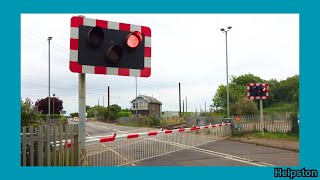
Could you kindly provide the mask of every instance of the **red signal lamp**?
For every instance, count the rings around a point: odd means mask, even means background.
[[[139,46],[142,42],[142,34],[140,32],[136,31],[133,32],[126,37],[126,43],[128,47],[133,49]]]

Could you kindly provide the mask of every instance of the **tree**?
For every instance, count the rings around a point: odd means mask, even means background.
[[[37,108],[29,98],[26,98],[25,101],[21,100],[21,118],[22,126],[25,126],[38,120],[40,115],[40,113]]]
[[[230,110],[230,114],[234,114],[236,112],[233,112],[231,106],[233,105],[242,98],[247,96],[246,90],[247,84],[251,82],[256,83],[263,82],[264,80],[259,77],[255,76],[251,74],[246,74],[238,77],[234,76],[231,77],[231,80],[229,84],[229,98]],[[226,85],[220,85],[217,90],[212,100],[213,100],[213,104],[211,106],[214,110],[215,112],[224,115],[228,114],[227,113],[227,90]]]
[[[99,106],[95,105],[95,106],[88,109],[87,113],[87,117],[91,118],[95,116],[93,112],[96,111],[98,111],[98,115],[95,117],[100,118],[108,119],[109,116],[108,111],[108,107]],[[115,104],[114,104],[110,106],[110,120],[114,120],[118,118],[119,117],[118,114],[121,110],[121,107]],[[119,114],[122,116],[127,115],[126,113]],[[103,116],[104,114],[104,118]]]
[[[231,81],[229,84],[229,96],[230,110],[230,114],[236,114],[240,112],[245,112],[244,109],[240,107],[241,103],[249,104],[242,99],[247,97],[246,89],[247,83],[262,83],[264,82],[269,84],[269,99],[263,101],[263,107],[265,108],[277,106],[292,105],[290,106],[294,108],[287,108],[287,111],[298,111],[299,107],[299,75],[293,76],[279,82],[275,79],[265,80],[257,76],[250,74],[246,74],[238,77],[234,76],[231,77]],[[222,115],[227,115],[227,94],[225,85],[220,85],[217,90],[212,100],[214,102],[211,106],[216,113]],[[254,101],[257,107],[259,107],[259,101]],[[254,112],[252,111],[248,111],[247,113]]]
[[[50,97],[50,114],[59,114],[62,109],[63,109],[63,101],[56,97]],[[48,114],[48,97],[47,97],[43,99],[38,99],[35,104],[40,112],[43,114]],[[54,102],[54,107],[53,105]]]
[[[110,120],[116,120],[118,118],[118,114],[121,110],[121,107],[115,104],[114,104],[110,106],[110,116],[108,116],[108,112],[107,114],[106,112],[107,116],[104,117],[110,117]]]
[[[234,114],[242,116],[243,115],[254,115],[259,113],[257,112],[259,112],[255,102],[251,101],[253,100],[248,100],[245,96],[244,98],[240,98],[231,108],[234,113]]]
[[[73,112],[75,113],[70,113],[70,115],[72,118],[77,117],[79,117],[79,113],[77,112]]]

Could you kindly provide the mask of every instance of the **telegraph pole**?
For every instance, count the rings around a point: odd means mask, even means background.
[[[180,81],[179,84],[179,117],[181,117],[181,94]]]
[[[110,121],[110,89],[108,85],[108,121]]]
[[[138,106],[137,99],[137,77],[135,77],[136,83],[136,99],[135,100],[136,104],[135,109],[136,107],[136,119],[138,114],[137,111],[138,109],[137,104]]]
[[[185,115],[184,106],[184,99],[183,102],[183,117]]]
[[[205,114],[207,112],[206,109],[206,101],[205,104]]]
[[[103,120],[104,118],[104,95],[103,98],[103,109],[102,107],[103,115]]]
[[[187,106],[187,96],[185,102],[186,100],[186,115],[188,115]]]

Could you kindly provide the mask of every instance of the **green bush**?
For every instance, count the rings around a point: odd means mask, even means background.
[[[24,99],[26,100],[21,100],[21,125],[27,125],[38,121],[41,114],[37,109],[37,108],[32,101],[28,98]]]
[[[64,118],[66,118],[62,115],[58,114],[51,114],[50,118],[51,116],[51,119],[59,119],[63,117]],[[39,116],[40,120],[45,121],[46,121],[47,114],[40,114]]]
[[[39,120],[45,121],[46,120],[46,116],[48,115],[45,114],[40,114],[39,118],[41,119]]]
[[[160,125],[160,119],[156,117],[148,117],[150,118],[150,122],[149,127],[154,127]]]
[[[121,111],[117,113],[117,118],[122,117],[128,117],[132,115],[133,114],[129,111]]]
[[[60,118],[60,122],[65,123],[65,125],[68,121],[66,117],[62,116]]]
[[[297,104],[293,103],[286,103],[282,102],[284,103],[278,103],[274,104],[271,106],[267,108],[263,109],[264,113],[269,114],[277,114],[287,112],[297,112],[298,108],[297,110]]]

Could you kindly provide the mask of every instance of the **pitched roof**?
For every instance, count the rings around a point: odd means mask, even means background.
[[[136,98],[142,97],[143,98],[150,103],[158,104],[162,104],[160,101],[155,98],[148,96],[144,95],[140,95]],[[135,99],[130,102],[132,103]]]

